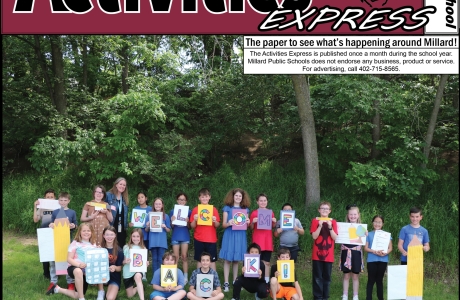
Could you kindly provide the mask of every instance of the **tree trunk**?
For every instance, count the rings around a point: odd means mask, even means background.
[[[376,147],[377,143],[380,139],[380,126],[381,121],[380,112],[379,106],[380,108],[380,101],[378,100],[374,100],[373,102],[373,106],[375,111],[375,115],[373,117],[372,122],[373,126],[372,133],[372,138],[373,142],[371,152],[371,159],[375,159],[379,156],[380,152]]]
[[[34,47],[35,53],[38,61],[41,67],[43,73],[43,77],[45,81],[45,83],[47,87],[50,98],[52,104],[56,107],[56,102],[54,96],[53,87],[48,73],[48,69],[46,61],[42,54],[41,49],[40,40],[40,36],[38,35],[34,35],[35,46]]]
[[[81,67],[81,60],[78,47],[79,42],[78,40],[78,36],[69,36],[69,40],[71,47],[74,59],[74,68],[76,69],[79,67]],[[77,73],[76,71],[75,73]]]
[[[82,65],[83,63],[82,70],[82,86],[87,87],[88,79],[88,54],[86,36],[83,36],[82,39],[82,46],[81,44],[82,50]]]
[[[316,203],[320,201],[320,186],[319,169],[317,148],[315,128],[313,113],[311,106],[309,86],[306,79],[305,75],[291,75],[295,93],[296,100],[298,108],[300,120],[304,152],[306,179],[306,204],[307,206],[313,203]]]
[[[123,62],[121,78],[122,80],[122,90],[123,94],[127,94],[129,87],[127,81],[129,66],[128,50],[128,46],[126,45],[124,45],[121,51],[122,60]]]
[[[65,86],[64,69],[63,56],[61,48],[61,38],[58,36],[50,36],[51,49],[52,61],[54,76],[54,95],[55,105],[58,112],[63,115],[67,115],[67,103],[65,95]]]
[[[453,87],[452,107],[456,110],[459,110],[459,91],[458,78],[457,80],[457,84],[454,84]]]
[[[372,139],[373,141],[370,155],[371,159],[375,159],[379,156],[380,152],[377,148],[376,146],[378,142],[380,139],[381,126],[380,107],[380,101],[378,100],[374,100],[373,102],[373,106],[375,114],[372,119],[372,123],[373,127],[372,132]],[[374,76],[378,78],[381,78],[380,74],[376,74],[372,76]]]
[[[448,77],[448,75],[441,75],[440,81],[438,87],[436,95],[434,102],[434,106],[432,112],[429,124],[425,141],[424,154],[427,159],[429,158],[430,149],[433,137],[437,119],[437,114],[438,116],[439,109],[443,95],[444,90]],[[422,168],[426,168],[426,164],[422,164]]]

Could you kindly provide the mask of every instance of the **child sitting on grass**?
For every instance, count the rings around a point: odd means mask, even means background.
[[[177,286],[171,286],[171,285],[164,287],[161,286],[161,267],[154,272],[154,274],[151,283],[154,290],[150,295],[150,300],[179,300],[185,297],[186,293],[184,289],[184,276],[182,271],[177,268]],[[164,253],[163,258],[163,265],[177,265],[177,258],[173,252],[169,251]]]
[[[294,275],[294,282],[287,282],[279,283],[278,279],[280,275],[277,264],[271,265],[270,278],[270,294],[273,300],[280,298],[288,300],[303,300],[302,292],[299,284],[297,279],[298,277],[296,273]],[[278,250],[278,260],[289,260],[291,259],[289,250],[286,248],[282,248]]]
[[[221,286],[219,279],[218,274],[215,270],[211,268],[211,254],[206,252],[202,252],[200,261],[201,265],[198,269],[194,270],[190,277],[189,284],[190,285],[189,290],[187,294],[188,299],[193,300],[204,300],[205,298],[198,296],[196,291],[197,277],[198,274],[208,274],[213,275],[213,283],[211,297],[206,299],[213,300],[220,300],[224,298],[224,294],[222,293]]]

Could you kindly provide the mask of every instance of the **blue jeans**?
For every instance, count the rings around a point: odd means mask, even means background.
[[[58,276],[56,273],[56,269],[55,262],[50,262],[50,282],[57,284],[58,282]],[[66,280],[68,284],[70,283],[74,283],[74,279],[70,277],[67,273],[67,268],[66,271]]]
[[[166,249],[164,248],[159,247],[155,247],[150,249],[151,250],[152,258],[152,269],[153,273],[158,269],[159,269],[162,263],[162,259]]]

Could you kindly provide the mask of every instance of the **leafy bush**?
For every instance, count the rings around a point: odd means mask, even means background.
[[[345,185],[355,194],[370,193],[379,195],[383,195],[387,198],[407,199],[411,200],[417,198],[420,194],[420,187],[425,183],[431,183],[439,177],[433,170],[421,168],[421,164],[427,161],[421,150],[422,143],[405,138],[400,147],[393,150],[391,155],[386,156],[379,160],[374,160],[365,164],[357,162],[350,162],[352,167],[346,173]]]
[[[189,179],[195,178],[198,172],[196,170],[200,165],[203,158],[202,151],[207,148],[195,138],[188,139],[174,131],[167,130],[164,123],[167,117],[161,109],[163,105],[158,96],[152,92],[146,93],[131,92],[125,95],[118,95],[101,106],[102,112],[98,113],[98,121],[89,126],[71,122],[67,128],[72,130],[71,138],[63,139],[57,131],[52,135],[41,138],[32,148],[33,153],[30,158],[33,167],[39,171],[60,173],[70,169],[75,170],[80,176],[92,178],[97,182],[121,176],[129,177],[132,184],[144,182],[157,185],[172,186],[176,178]],[[95,105],[102,105],[96,101]]]

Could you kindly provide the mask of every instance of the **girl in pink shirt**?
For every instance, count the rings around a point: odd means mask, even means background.
[[[266,210],[267,210],[268,200],[267,196],[262,193],[257,196],[258,209],[253,211],[250,216],[250,227],[253,231],[252,242],[256,243],[260,246],[261,250],[261,254],[260,258],[265,265],[265,280],[268,284],[269,280],[270,264],[271,255],[273,251],[273,233],[272,231],[276,223],[276,219],[274,215],[273,210],[272,212],[271,221],[272,219],[271,229],[258,229],[258,210]]]
[[[90,247],[96,247],[96,236],[94,233],[94,229],[90,223],[82,223],[78,228],[74,239],[68,248],[68,258],[67,256],[68,267],[67,271],[70,277],[74,278],[76,290],[70,290],[61,288],[57,285],[55,285],[54,292],[63,294],[74,299],[84,299],[84,295],[88,287],[84,273],[84,269],[86,268],[86,263],[82,262],[84,253],[78,249]]]

